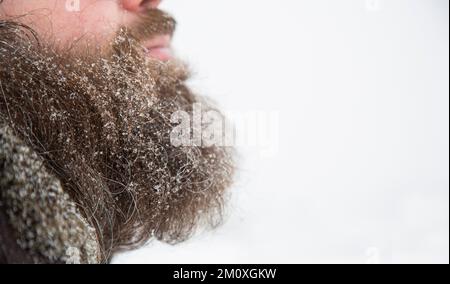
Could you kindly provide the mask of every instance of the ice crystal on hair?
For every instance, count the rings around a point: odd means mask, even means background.
[[[169,117],[176,111],[192,112],[193,103],[204,102],[202,98],[192,94],[185,84],[187,76],[184,66],[173,62],[165,63],[143,57],[137,39],[140,35],[134,35],[123,29],[111,46],[112,54],[73,54],[57,52],[50,47],[42,46],[38,49],[14,29],[0,28],[0,55],[0,83],[4,98],[0,100],[0,123],[8,125],[36,153],[42,157],[44,167],[61,182],[61,186],[90,225],[95,229],[102,262],[109,261],[114,252],[144,244],[153,237],[173,244],[186,239],[200,225],[216,226],[221,220],[226,190],[230,186],[233,169],[231,149],[219,147],[174,147],[169,140],[173,127]],[[169,18],[152,16],[152,20],[160,18],[160,28],[173,29],[173,22]],[[206,112],[214,107],[203,104]],[[25,233],[33,232],[24,228]]]

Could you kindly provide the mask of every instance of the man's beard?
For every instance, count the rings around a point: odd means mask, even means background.
[[[115,251],[138,247],[153,237],[172,244],[188,238],[199,225],[218,225],[222,219],[226,190],[231,185],[233,170],[232,149],[222,147],[174,147],[169,139],[174,126],[171,122],[171,115],[178,111],[192,112],[194,103],[202,103],[203,112],[214,109],[201,98],[192,94],[185,84],[187,75],[185,67],[174,62],[165,63],[144,58],[139,43],[140,39],[173,31],[174,23],[168,16],[155,9],[142,25],[129,29],[123,28],[118,34],[108,54],[83,50],[75,52],[65,52],[36,41],[33,31],[14,22],[0,22],[0,121],[9,125],[21,139],[44,158],[46,167],[61,180],[64,189],[76,203],[86,219],[96,230],[102,253],[102,261],[107,262]]]

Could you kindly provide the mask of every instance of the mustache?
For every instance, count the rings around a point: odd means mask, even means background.
[[[128,26],[121,27],[117,33],[117,36],[125,36],[128,40],[128,44],[131,44],[130,39],[134,44],[134,48],[138,48],[139,43],[151,39],[156,36],[163,35],[168,35],[173,36],[176,30],[177,22],[170,14],[159,9],[150,8],[144,13],[138,16],[136,22]],[[2,43],[4,47],[14,42],[20,42],[41,45],[41,38],[31,27],[14,20],[0,20],[0,43]],[[113,44],[114,49],[117,49],[117,44]],[[131,49],[129,45],[127,49]],[[13,46],[8,46],[12,48],[13,50]],[[125,48],[126,45],[121,48]]]
[[[139,17],[137,23],[127,28],[128,32],[136,39],[139,41],[148,40],[155,36],[162,35],[168,35],[173,36],[176,29],[177,22],[171,15],[159,9],[149,9],[148,11]]]

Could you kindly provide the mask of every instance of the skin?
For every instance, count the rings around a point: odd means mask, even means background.
[[[9,19],[19,20],[34,29],[42,39],[49,41],[59,47],[63,47],[70,46],[73,42],[83,43],[89,47],[93,45],[100,48],[113,38],[118,30],[120,26],[129,26],[138,20],[139,16],[150,8],[158,8],[160,4],[161,0],[31,0],[4,0],[0,5],[0,19],[4,20]]]

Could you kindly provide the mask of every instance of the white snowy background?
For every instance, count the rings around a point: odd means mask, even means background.
[[[116,263],[449,263],[449,2],[445,0],[234,0],[221,1],[201,0],[165,0],[161,7],[176,16],[179,26],[174,45],[179,56],[191,63],[196,75],[191,85],[201,93],[213,97],[224,109],[234,111],[274,111],[279,113],[278,152],[271,156],[262,155],[259,147],[240,147],[239,172],[226,224],[216,231],[204,232],[187,242],[176,246],[153,242],[143,249],[123,254],[115,258]]]

